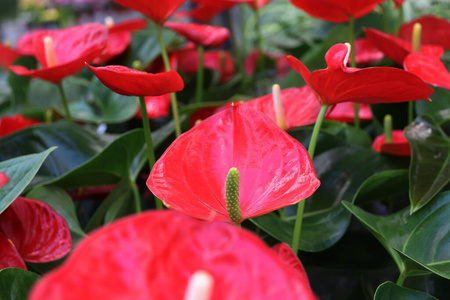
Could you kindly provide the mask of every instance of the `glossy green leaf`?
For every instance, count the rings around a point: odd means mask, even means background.
[[[416,273],[423,274],[423,268],[450,280],[450,234],[450,222],[447,221],[450,214],[450,192],[445,192],[439,194],[435,197],[423,208],[412,215],[409,214],[409,207],[389,216],[377,216],[369,213],[348,202],[343,201],[343,205],[365,225],[376,237],[390,253],[399,268],[404,274],[409,275]]]
[[[85,127],[69,124],[65,122],[50,124],[46,124],[30,127],[20,131],[4,137],[0,139],[0,160],[5,160],[20,155],[25,155],[55,146],[58,147],[48,158],[44,163],[38,175],[43,176],[42,180],[57,177],[82,164],[101,151],[114,137],[110,135],[101,135]]]
[[[39,279],[39,275],[29,271],[23,269],[17,268],[6,268],[1,270],[0,271],[0,300],[26,300],[29,292],[33,284]]]
[[[72,198],[68,195],[66,191],[56,186],[39,186],[32,189],[26,196],[27,198],[34,199],[42,201],[46,203],[50,206],[61,216],[65,219],[67,223],[72,234],[73,246],[75,246],[76,242],[87,234],[82,230],[78,221],[74,204]]]
[[[411,146],[412,155],[410,169],[410,187],[411,213],[416,212],[433,198],[446,184],[450,182],[450,139],[435,122],[433,118],[428,115],[423,115],[405,129],[404,134]]]
[[[374,300],[385,300],[389,299],[396,300],[432,300],[437,298],[431,296],[425,293],[418,291],[399,286],[392,282],[385,282],[378,287],[376,291],[374,296]]]
[[[442,88],[437,87],[433,87],[435,91],[431,97],[432,101],[416,101],[415,106],[417,115],[429,114],[439,123],[444,120],[450,118],[450,91]]]
[[[127,179],[123,179],[107,197],[102,203],[96,211],[88,223],[85,229],[86,232],[90,232],[95,229],[103,225],[111,222],[118,218],[129,214],[133,212],[132,190],[130,186],[130,181]]]
[[[0,189],[0,213],[2,213],[23,191],[31,181],[47,157],[56,148],[51,148],[40,153],[21,156],[0,162],[0,171],[6,174],[10,181]]]
[[[353,198],[364,181],[369,177],[384,169],[398,167],[381,154],[364,148],[347,146],[346,148],[340,147],[324,152],[313,160],[317,175],[321,182],[321,186],[311,197],[306,200],[306,210],[303,221],[300,245],[300,250],[315,252],[324,250],[332,246],[343,236],[350,222],[351,215],[340,205],[340,201]],[[293,217],[280,217],[275,212],[252,219],[255,224],[274,237],[288,244],[292,243],[292,235],[295,221]],[[287,209],[289,215],[295,214],[296,208],[294,206]]]

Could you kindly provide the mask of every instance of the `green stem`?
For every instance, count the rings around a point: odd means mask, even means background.
[[[305,204],[306,198],[298,203],[297,215],[294,227],[292,246],[292,250],[296,253],[298,252],[300,240],[302,223],[303,215]],[[309,155],[312,161],[314,155],[315,149],[318,137],[326,112],[328,108],[328,105],[323,105],[320,111],[315,124],[311,138],[308,150]]]
[[[267,90],[266,73],[265,61],[263,56],[262,37],[262,32],[260,20],[260,15],[259,10],[257,7],[254,11],[255,20],[256,40],[258,52],[259,56],[258,57],[257,64],[260,75],[261,73],[262,87],[262,94],[266,94]],[[253,1],[257,2],[257,0]]]
[[[142,211],[141,203],[140,198],[140,196],[136,183],[132,181],[130,181],[130,185],[132,189],[134,201],[135,205],[136,213],[141,213]]]
[[[414,118],[414,104],[411,100],[408,104],[408,124],[411,124],[413,122]]]
[[[166,48],[164,42],[162,32],[162,26],[158,24],[156,24],[158,40],[159,41],[161,53],[166,71],[170,71],[171,70],[170,63]],[[179,119],[178,106],[176,95],[175,93],[171,93],[171,105],[175,127],[175,132],[177,137],[182,134],[181,133],[181,128]]]
[[[389,30],[388,14],[387,13],[388,7],[386,6],[390,4],[388,3],[384,3],[384,6],[383,4],[381,5],[382,11],[383,30],[386,34],[387,33],[391,32]]]
[[[67,118],[69,122],[69,123],[73,124],[74,123],[70,113],[68,105],[67,100],[62,84],[62,82],[61,82],[57,84],[59,92],[61,96],[62,101]]]
[[[194,103],[198,103],[202,102],[203,82],[204,72],[203,63],[204,49],[202,45],[198,45],[198,68],[197,77],[196,92],[195,99]]]
[[[394,35],[397,36],[399,35],[399,29],[402,23],[403,23],[404,15],[403,5],[399,7],[398,12],[398,13],[395,26]]]
[[[351,47],[350,51],[351,59],[351,66],[352,68],[356,68],[356,60],[354,43],[355,37],[355,29],[354,18],[351,16],[349,16],[349,39]],[[354,115],[355,113],[354,120],[355,118],[354,124],[356,128],[360,128],[359,111],[359,104],[355,103],[354,104]]]
[[[151,171],[155,163],[155,158],[153,144],[151,136],[151,132],[150,125],[146,109],[145,101],[144,97],[140,96],[139,98],[140,106],[142,117],[142,121],[144,130],[144,134],[147,147],[147,156],[149,164],[149,167],[150,171]],[[163,206],[161,200],[159,200],[155,195],[155,200],[157,209],[163,209]]]
[[[404,271],[402,271],[399,276],[397,281],[396,284],[401,287],[402,286],[404,282],[407,277],[407,276]]]

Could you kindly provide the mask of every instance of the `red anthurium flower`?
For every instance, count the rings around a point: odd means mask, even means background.
[[[361,66],[373,64],[379,61],[384,58],[384,54],[367,39],[365,38],[355,39],[354,45],[355,47],[355,53],[356,65]]]
[[[402,5],[405,0],[394,0],[395,6],[396,10],[397,9]]]
[[[70,232],[66,221],[49,206],[42,202],[21,197],[18,197],[4,212],[0,214],[0,248],[1,252],[0,259],[0,269],[7,267],[13,267],[26,268],[23,261],[43,263],[55,260],[61,258],[67,254],[71,248],[72,242]],[[5,249],[5,255],[3,255],[3,249]]]
[[[206,51],[204,53],[203,60],[204,68],[215,70],[217,70],[220,74],[219,82],[224,82],[229,81],[234,74],[235,71],[233,58],[229,52],[222,50]],[[183,72],[189,75],[194,74],[198,69],[198,49],[192,49],[173,53],[177,56],[178,69]]]
[[[401,38],[380,31],[372,28],[366,28],[364,30],[368,39],[390,59],[399,65],[403,65],[403,62],[407,55],[412,52],[412,47],[411,43]],[[443,52],[442,47],[433,45],[421,45],[420,52],[426,55],[431,56],[438,57],[442,56]]]
[[[5,173],[1,172],[0,173],[0,188],[9,182],[9,179]]]
[[[163,72],[165,73],[152,74],[127,68],[126,66],[111,65],[103,67],[93,67],[88,65],[89,69],[94,73],[103,84],[113,91],[119,94],[129,96],[157,96],[179,91],[184,88],[184,83],[179,74],[175,71]]]
[[[207,0],[193,0],[191,1],[198,4],[189,14],[193,19],[202,22],[208,22],[214,17],[218,14],[225,10],[231,8],[238,3],[222,0],[213,1]]]
[[[165,95],[157,96],[150,96],[144,97],[145,101],[147,114],[149,119],[152,119],[160,117],[168,116],[170,111],[170,107],[171,101],[170,94],[163,94]],[[138,118],[142,118],[141,110],[139,109],[138,109],[135,116]]]
[[[22,55],[17,51],[18,50],[13,49],[8,45],[0,43],[0,66],[5,70],[9,70],[9,66],[17,59]]]
[[[94,59],[93,64],[103,64],[120,54],[124,52],[131,42],[133,32],[145,28],[147,24],[146,20],[142,19],[132,19],[134,20],[129,20],[115,24],[106,24],[108,28],[108,37],[107,44],[101,55]]]
[[[112,0],[117,3],[118,3],[127,8],[140,12],[156,23],[162,25],[170,16],[173,13],[186,1],[184,0],[163,0],[165,1],[157,0],[135,0],[131,1],[127,0]]]
[[[433,94],[433,89],[424,83],[420,78],[413,74],[400,69],[388,67],[377,67],[360,69],[346,67],[347,61],[349,54],[349,47],[345,44],[336,44],[328,50],[325,56],[328,68],[311,72],[298,60],[291,56],[285,57],[289,64],[301,75],[308,85],[310,85],[319,97],[319,99],[323,105],[330,105],[345,102],[365,103],[369,104],[402,102],[428,99],[429,95]]]
[[[279,243],[270,248],[276,253],[276,254],[278,258],[279,258],[292,270],[296,273],[300,280],[304,282],[308,282],[308,278],[303,266],[298,257],[288,245],[284,243]]]
[[[407,140],[403,134],[403,130],[392,130],[393,143],[385,143],[385,135],[383,134],[375,138],[374,143],[373,141],[372,147],[375,151],[384,153],[389,154],[403,156],[410,156],[411,154],[410,146]]]
[[[272,0],[249,0],[245,1],[239,1],[242,2],[246,2],[251,8],[255,10],[258,9],[262,8],[264,5],[271,1]]]
[[[83,240],[60,267],[45,275],[33,288],[29,300],[51,299],[56,300],[87,299],[85,300],[105,298],[112,300],[121,299],[184,299],[189,281],[195,272],[202,271],[210,275],[213,281],[211,299],[218,300],[245,299],[251,300],[280,299],[316,299],[311,290],[307,281],[303,281],[288,267],[257,237],[247,231],[223,222],[205,222],[171,211],[148,212],[125,218],[102,228],[93,233]]]
[[[423,16],[417,19],[411,21],[402,25],[399,30],[399,37],[408,41],[412,41],[411,40],[413,29],[415,23],[420,23],[422,26],[421,42],[425,44],[431,44],[438,45],[446,49],[450,49],[450,22],[444,19],[431,15],[427,16]]]
[[[12,116],[5,116],[1,118],[0,119],[0,137],[2,137],[12,133],[31,126],[33,125],[40,124],[41,122],[37,120],[29,118],[27,118],[21,115],[14,115]]]
[[[292,128],[311,124],[315,123],[320,110],[321,106],[313,90],[308,85],[300,88],[288,88],[281,91],[281,99],[283,106],[284,117],[286,125],[286,130],[292,129]],[[266,114],[272,121],[276,123],[276,116],[272,93],[249,101],[243,102],[244,104],[262,112]]]
[[[350,102],[344,102],[335,105],[333,109],[325,117],[325,119],[352,124],[354,123],[355,117],[354,105]],[[359,107],[359,118],[361,122],[369,121],[372,120],[373,116],[369,105],[362,103]]]
[[[35,51],[34,46],[34,38],[37,34],[41,32],[46,31],[45,29],[35,29],[29,31],[21,36],[17,42],[17,49],[22,55],[29,56],[34,56]]]
[[[307,13],[317,18],[331,22],[340,23],[349,21],[350,16],[357,19],[370,13],[374,9],[376,5],[385,1],[386,0],[367,0],[363,1],[357,0],[342,0],[338,1],[334,0],[291,0],[291,3],[297,7],[303,10]]]
[[[427,56],[421,53],[412,53],[407,56],[404,62],[404,69],[420,77],[424,81],[429,84],[436,86],[445,88],[450,90],[450,74],[447,70],[445,66],[439,58]]]
[[[218,26],[214,26],[192,23],[166,22],[163,26],[174,31],[183,36],[189,40],[195,43],[207,47],[218,47],[222,45],[225,41],[229,39],[230,33],[228,29],[224,27]]]
[[[29,70],[22,66],[11,66],[10,69],[18,75],[34,77],[39,78],[57,84],[66,77],[78,73],[85,65],[85,61],[90,62],[101,53],[106,44],[107,38],[107,28],[101,24],[92,23],[66,29],[46,31],[41,31],[36,34],[34,38],[34,43],[35,55],[37,59],[42,66],[42,69],[33,70]],[[48,40],[48,36],[53,45],[49,47]]]
[[[265,51],[261,54],[274,60],[277,74],[277,78],[282,78],[288,74],[291,69],[284,59],[284,55],[279,53]],[[244,62],[244,68],[247,74],[252,75],[254,74],[256,68],[257,62],[260,56],[259,50],[253,50],[247,57]]]
[[[237,222],[264,214],[282,207],[294,204],[310,196],[318,187],[320,183],[317,178],[307,151],[295,140],[277,126],[265,115],[245,105],[236,104],[205,120],[178,138],[155,164],[147,182],[149,189],[169,207],[200,219],[231,221],[233,217],[227,211],[225,194],[227,175],[232,168],[240,172],[239,189],[238,205],[241,211],[241,217]]]

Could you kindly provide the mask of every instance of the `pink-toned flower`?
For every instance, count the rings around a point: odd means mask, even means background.
[[[42,123],[42,122],[34,119],[25,117],[21,115],[14,115],[12,116],[5,116],[1,118],[0,119],[0,137],[2,137],[31,126],[36,125]]]
[[[396,10],[397,9],[402,5],[405,0],[394,0],[395,6]]]
[[[228,29],[224,27],[192,23],[166,22],[163,26],[176,32],[191,41],[198,45],[201,45],[205,47],[218,47],[222,45],[225,41],[229,39],[230,33]]]
[[[92,61],[95,64],[103,64],[107,62],[125,51],[131,42],[133,32],[143,29],[147,26],[146,20],[142,19],[133,19],[129,20],[115,24],[106,24],[108,28],[108,38],[106,46],[100,55]]]
[[[303,78],[310,87],[315,91],[323,105],[330,105],[345,102],[350,102],[371,104],[380,103],[390,103],[423,100],[427,100],[429,96],[433,93],[433,89],[424,83],[420,78],[413,74],[400,69],[387,67],[377,67],[360,69],[356,68],[350,68],[346,66],[350,50],[349,45],[343,44],[336,44],[327,51],[325,58],[327,65],[327,69],[318,70],[311,73],[300,61],[291,56],[284,57],[288,62]]]
[[[41,263],[55,260],[61,258],[67,254],[71,248],[72,242],[70,232],[66,221],[49,206],[41,201],[18,197],[7,209],[0,214],[0,269],[8,267],[14,267],[26,269],[24,261]]]
[[[357,66],[361,66],[370,65],[378,62],[384,58],[383,52],[379,50],[376,46],[374,46],[372,42],[366,38],[359,38],[361,39],[356,39],[354,43],[356,64]]]
[[[208,22],[218,14],[225,10],[230,8],[237,4],[236,2],[232,2],[223,0],[212,1],[206,0],[191,0],[198,5],[189,12],[189,16],[198,21],[203,22]]]
[[[392,130],[392,143],[385,143],[385,135],[383,134],[375,138],[374,143],[373,141],[372,147],[375,151],[384,153],[389,154],[401,156],[410,156],[411,154],[410,146],[407,140],[403,134],[403,130]]]
[[[127,8],[140,12],[156,23],[161,25],[186,1],[184,0],[132,0],[134,1],[126,0],[113,0],[113,1],[122,5]]]
[[[168,116],[170,112],[170,107],[171,101],[170,94],[164,94],[166,95],[156,96],[148,96],[144,97],[146,108],[147,114],[149,119],[152,119],[160,117]],[[140,109],[138,109],[136,113],[135,117],[140,118],[142,118],[142,114]]]
[[[278,258],[280,258],[290,269],[294,271],[300,280],[304,282],[308,282],[308,278],[303,266],[298,257],[288,245],[284,243],[278,243],[271,248],[276,254]]]
[[[9,179],[5,173],[1,172],[0,173],[0,188],[5,185],[9,182]]]
[[[440,59],[436,57],[427,56],[421,53],[412,53],[407,56],[404,62],[404,69],[420,77],[424,81],[429,84],[432,85],[445,88],[450,90],[450,74]]]
[[[9,45],[0,43],[0,66],[5,70],[9,70],[10,65],[17,59],[22,55],[18,52],[18,51],[14,49]]]
[[[351,102],[344,102],[335,105],[333,109],[325,116],[325,119],[330,120],[347,123],[349,124],[353,124],[355,120],[355,115],[354,104]],[[363,103],[359,105],[359,118],[361,122],[364,122],[372,120],[373,116],[369,105]]]
[[[37,33],[34,38],[34,54],[43,68],[35,70],[29,70],[22,66],[11,66],[10,69],[15,73],[19,75],[39,78],[57,84],[61,82],[65,77],[76,74],[85,67],[85,62],[89,62],[96,58],[102,51],[106,44],[108,34],[107,29],[103,24],[91,23],[66,29],[56,30],[41,31]]]
[[[267,51],[263,51],[262,55],[274,60],[275,61],[275,65],[277,78],[282,78],[286,76],[291,69],[288,63],[284,59],[284,55],[280,53],[271,52]],[[258,50],[253,50],[246,58],[244,62],[244,69],[249,76],[254,74],[259,57],[261,56]]]
[[[316,176],[309,156],[303,146],[272,122],[266,115],[245,105],[236,104],[205,120],[178,138],[166,151],[153,168],[147,182],[149,189],[169,207],[173,209],[194,217],[209,220],[220,220],[238,222],[267,213],[282,207],[294,204],[310,196],[318,187],[320,183]],[[238,205],[242,214],[239,220],[233,220],[227,209],[225,193],[227,175],[232,168],[240,172]]]
[[[380,3],[386,0],[367,0],[363,1],[359,0],[338,0],[340,1],[332,0],[291,0],[292,4],[301,9],[312,16],[326,21],[338,23],[347,22],[349,21],[349,17],[353,17],[353,19],[357,19],[368,14]]]
[[[46,31],[45,29],[35,29],[27,32],[20,37],[17,43],[17,49],[19,53],[25,56],[34,56],[35,51],[34,46],[34,39],[37,34],[41,32]]]
[[[112,300],[121,299],[184,299],[188,284],[194,274],[200,271],[210,275],[213,282],[211,299],[218,300],[245,299],[251,300],[280,299],[301,299],[310,300],[317,299],[311,290],[307,280],[303,280],[257,237],[247,231],[223,222],[205,222],[171,211],[148,212],[123,219],[100,229],[81,241],[62,266],[47,274],[34,286],[29,299],[34,300],[49,299],[56,300],[87,299],[85,300],[105,298]]]
[[[368,39],[380,50],[384,53],[384,55],[399,65],[403,65],[403,62],[407,55],[412,54],[412,44],[408,41],[393,35],[387,34],[378,30],[371,28],[366,28],[364,30]],[[443,52],[442,47],[434,45],[427,45],[423,44],[420,48],[420,52],[425,54],[429,56],[438,57],[442,56]]]
[[[153,74],[128,68],[124,66],[112,65],[101,67],[95,67],[88,65],[89,68],[103,84],[113,91],[119,94],[129,96],[158,96],[182,90],[184,86],[184,83],[179,74],[175,71]]]
[[[410,42],[411,41],[414,24],[418,23],[422,25],[421,36],[421,42],[425,44],[429,44],[438,45],[446,49],[450,49],[450,21],[431,15],[420,17],[402,25],[399,30],[399,37]]]

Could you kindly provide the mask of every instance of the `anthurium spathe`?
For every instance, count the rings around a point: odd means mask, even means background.
[[[384,55],[399,65],[403,65],[403,62],[407,55],[413,52],[413,48],[412,44],[408,41],[393,35],[387,34],[378,30],[371,28],[364,29],[364,30],[369,41],[384,53]],[[428,56],[441,57],[444,51],[442,47],[435,45],[430,45],[422,44],[420,47],[420,52]]]
[[[90,62],[101,53],[106,44],[108,34],[107,29],[104,25],[96,23],[91,23],[65,29],[57,30],[39,31],[34,38],[34,54],[43,68],[35,70],[29,70],[22,66],[11,66],[10,69],[15,73],[19,75],[39,78],[57,84],[61,82],[66,77],[77,73],[84,68],[86,62]]]
[[[229,31],[226,27],[206,25],[202,24],[191,23],[169,22],[164,23],[164,27],[168,28],[174,31],[183,36],[189,40],[197,44],[201,45],[205,47],[218,47],[222,45],[225,41],[229,39],[230,35]]]
[[[450,90],[450,74],[440,59],[436,57],[427,56],[421,53],[412,53],[407,56],[404,62],[404,69],[420,77],[424,81],[429,84],[432,85],[445,88]]]
[[[23,261],[41,263],[55,260],[61,258],[68,253],[72,245],[71,235],[66,221],[49,206],[41,201],[18,197],[4,212],[0,214],[0,269],[7,267],[11,267],[26,268]]]
[[[13,115],[11,116],[5,116],[1,118],[0,119],[0,137],[2,137],[12,133],[28,127],[42,123],[41,121],[30,118],[25,117],[21,115]]]
[[[344,102],[365,103],[369,104],[402,102],[420,100],[427,100],[429,96],[433,93],[433,89],[424,83],[420,78],[413,74],[400,69],[388,67],[376,67],[360,69],[356,68],[350,68],[346,66],[350,49],[349,44],[336,44],[327,51],[325,58],[327,65],[327,69],[318,70],[311,73],[300,61],[291,56],[284,57],[288,62],[303,78],[306,82],[315,91],[323,105],[329,105]]]
[[[380,3],[384,2],[386,0],[367,0],[363,1],[357,0],[338,0],[340,1],[332,0],[291,0],[291,3],[295,6],[303,10],[312,16],[330,22],[340,23],[349,21],[349,17],[357,19],[368,14]]]
[[[170,112],[170,94],[164,94],[166,95],[156,96],[150,96],[144,97],[145,99],[146,109],[149,120],[150,119],[161,117],[168,116]],[[138,109],[135,116],[142,119],[142,113],[140,109]]]
[[[392,142],[385,142],[385,134],[379,135],[381,136],[376,137],[372,145],[372,147],[375,151],[393,155],[404,156],[411,156],[411,151],[410,146],[407,140],[403,134],[403,130],[392,130]]]
[[[126,0],[112,0],[117,3],[118,3],[127,8],[140,12],[156,23],[162,25],[170,16],[173,13],[186,1],[184,0],[167,0],[163,1],[159,0],[132,0],[134,1]]]
[[[355,58],[357,66],[361,66],[373,64],[378,62],[385,57],[384,56],[383,52],[376,47],[366,38],[355,39],[354,45],[355,49]]]
[[[422,30],[421,41],[425,44],[429,44],[438,45],[446,49],[450,49],[450,23],[448,20],[440,18],[432,15],[428,15],[412,20],[409,22],[402,25],[399,30],[399,37],[410,42],[411,40],[414,24],[418,23],[422,25]]]
[[[294,204],[310,196],[318,187],[320,183],[316,176],[310,158],[303,146],[274,124],[266,115],[243,104],[235,104],[205,120],[178,138],[156,163],[147,181],[148,188],[170,208],[200,219],[232,221],[232,218],[227,209],[226,198],[227,174],[233,169],[239,179],[234,182],[234,191],[238,192],[237,200],[241,216],[232,222],[239,223],[246,219],[258,216],[288,205]]]
[[[129,96],[158,96],[182,90],[184,86],[184,83],[181,77],[176,71],[172,71],[154,74],[149,73],[128,68],[124,66],[114,65],[110,65],[103,67],[95,67],[88,65],[89,69],[94,73],[103,84],[113,91],[119,94]]]
[[[275,64],[276,74],[277,78],[282,78],[286,76],[291,69],[284,59],[284,55],[280,53],[265,51],[261,53],[262,55],[274,60]],[[247,56],[244,62],[244,69],[248,75],[253,75],[256,69],[257,63],[261,55],[259,51],[255,49]]]
[[[206,299],[223,300],[246,299],[250,300],[281,299],[316,299],[311,290],[307,281],[303,281],[258,238],[251,233],[224,222],[205,222],[171,211],[148,212],[123,219],[104,227],[93,233],[81,242],[61,267],[46,275],[35,285],[30,295],[30,300],[50,299],[55,300],[87,299],[86,300],[105,298],[112,300],[121,299],[192,299],[186,297],[188,283],[193,275],[200,271],[206,272],[212,279],[211,297]]]
[[[10,47],[10,45],[2,43],[0,43],[0,65],[3,69],[7,71],[12,63],[22,55],[16,50]]]
[[[344,102],[335,105],[332,109],[325,117],[326,120],[330,120],[347,123],[353,124],[355,120],[355,113],[353,103],[349,102]],[[373,117],[370,107],[370,105],[362,103],[359,107],[359,118],[361,122],[371,121]]]
[[[1,172],[0,173],[0,188],[9,182],[9,179],[5,173]]]

